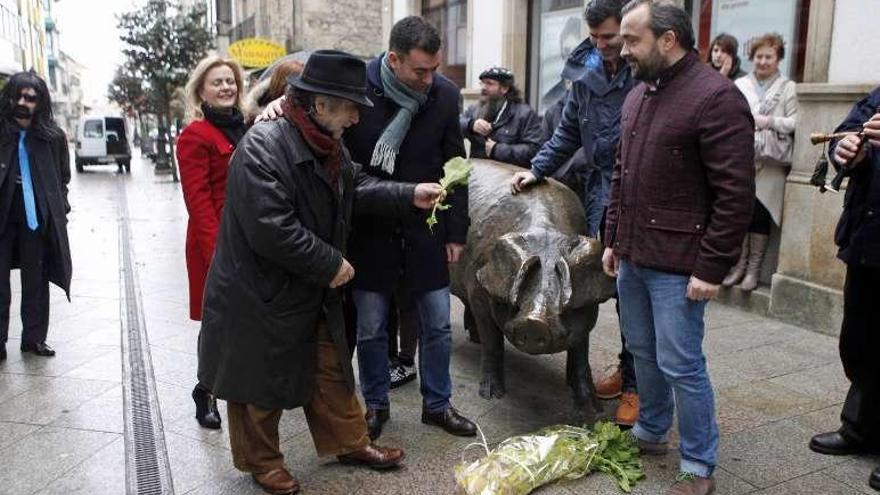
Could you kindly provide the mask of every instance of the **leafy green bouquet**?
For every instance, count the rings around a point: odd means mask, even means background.
[[[443,198],[452,193],[454,188],[463,185],[467,185],[469,176],[474,166],[467,160],[460,157],[454,157],[445,163],[444,168],[444,175],[439,182],[443,189]],[[426,223],[433,234],[433,226],[438,223],[437,216],[437,210],[443,211],[451,208],[451,205],[444,204],[443,201],[438,201],[434,206]]]
[[[631,437],[617,426],[607,422],[598,422],[592,431],[584,428],[563,425],[544,428],[533,434],[508,438],[490,452],[484,442],[480,444],[488,451],[486,456],[470,464],[462,463],[455,467],[455,475],[458,486],[468,495],[525,495],[543,485],[561,480],[573,480],[595,471],[606,473],[614,476],[621,490],[629,494],[637,481],[645,478],[637,446]]]

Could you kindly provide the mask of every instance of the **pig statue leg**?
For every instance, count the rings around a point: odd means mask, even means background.
[[[594,424],[603,414],[603,410],[601,404],[596,396],[589,360],[589,329],[584,338],[567,350],[566,377],[567,383],[572,389],[575,408],[580,416],[579,420],[588,425]]]
[[[506,393],[503,364],[504,360],[504,339],[502,331],[495,323],[490,313],[490,303],[486,300],[484,304],[478,303],[471,306],[474,321],[481,345],[481,378],[479,395],[485,399],[502,398]]]

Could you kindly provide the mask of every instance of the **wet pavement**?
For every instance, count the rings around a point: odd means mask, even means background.
[[[226,431],[206,431],[195,423],[190,395],[195,378],[198,324],[188,320],[184,243],[187,218],[179,186],[166,175],[155,175],[149,162],[133,159],[131,175],[116,175],[114,166],[88,168],[71,180],[69,227],[74,267],[71,303],[53,286],[49,340],[59,353],[51,359],[19,354],[18,279],[14,273],[8,360],[0,363],[0,494],[111,494],[126,493],[126,428],[123,399],[122,352],[126,315],[121,306],[120,221],[127,223],[161,419],[160,437],[164,442],[175,494],[261,494],[248,476],[233,470]],[[838,360],[836,339],[713,303],[709,306],[706,345],[722,435],[716,479],[719,494],[874,494],[866,480],[880,458],[816,456],[806,448],[812,433],[835,429],[848,385]],[[339,465],[334,459],[317,459],[301,410],[284,412],[281,429],[282,447],[289,467],[307,494],[454,494],[453,465],[479,455],[480,448],[466,448],[474,440],[457,438],[421,424],[418,384],[412,383],[392,392],[392,416],[379,443],[404,447],[408,454],[405,468],[384,474]],[[564,378],[564,356],[526,356],[510,348],[507,361],[509,395],[489,402],[478,397],[479,347],[467,341],[461,322],[461,305],[453,304],[453,404],[480,425],[490,445],[508,437],[574,418]],[[613,304],[604,304],[592,336],[591,358],[596,374],[615,362],[620,341]],[[648,477],[633,493],[661,494],[677,473],[677,453],[663,457],[644,459]],[[619,494],[612,479],[599,474],[544,488],[539,494]],[[606,401],[607,412],[612,415],[617,401]],[[121,220],[122,204],[127,204],[128,216]]]

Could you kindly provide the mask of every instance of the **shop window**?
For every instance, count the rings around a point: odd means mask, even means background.
[[[438,29],[442,39],[440,72],[454,82],[461,88],[466,86],[467,42],[467,0],[422,0],[422,16]]]
[[[805,59],[805,46],[810,0],[689,0],[685,3],[693,18],[701,57],[706,60],[710,49],[711,39],[723,32],[736,37],[739,43],[739,54],[743,70],[750,73],[753,68],[748,59],[751,40],[766,33],[774,32],[780,34],[785,42],[786,53],[785,59],[780,63],[780,71],[797,82],[802,81]]]
[[[530,46],[529,69],[529,84],[527,90],[530,102],[541,114],[565,94],[565,83],[560,76],[566,60],[570,54],[585,38],[582,0],[533,0],[530,6],[529,39]]]

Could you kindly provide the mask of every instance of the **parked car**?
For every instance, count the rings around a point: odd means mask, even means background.
[[[114,163],[121,169],[125,168],[126,173],[130,171],[131,151],[128,139],[127,125],[125,119],[121,117],[88,115],[81,118],[78,125],[76,140],[75,163],[77,172],[82,172],[85,165],[105,164]]]

